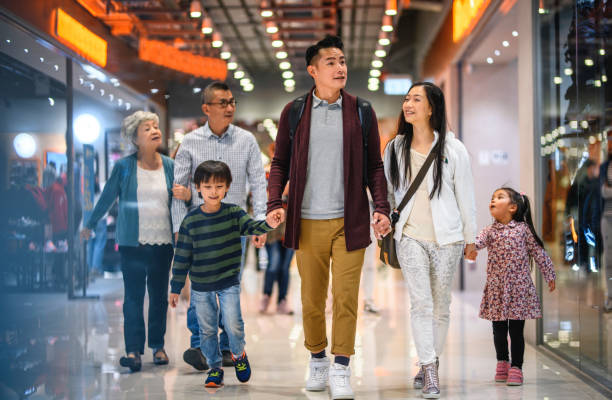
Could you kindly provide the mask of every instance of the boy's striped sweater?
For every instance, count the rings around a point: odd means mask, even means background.
[[[256,221],[250,218],[243,209],[236,205],[222,203],[218,212],[207,214],[199,207],[187,214],[181,225],[175,251],[172,271],[171,292],[179,294],[184,285],[187,274],[189,274],[193,290],[202,292],[222,290],[239,283],[239,278],[242,250],[240,237],[250,235],[260,235],[273,230],[265,221]]]

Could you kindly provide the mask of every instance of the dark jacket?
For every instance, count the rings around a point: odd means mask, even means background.
[[[310,132],[313,88],[307,98],[302,116],[296,131],[293,143],[293,155],[291,156],[288,118],[292,102],[285,106],[281,114],[276,141],[275,152],[271,166],[268,190],[269,194],[268,213],[282,207],[281,197],[287,181],[291,180],[287,213],[287,222],[284,245],[298,250],[302,202],[305,188]],[[371,243],[369,226],[370,222],[367,193],[363,183],[363,145],[360,121],[357,110],[356,97],[342,90],[343,125],[344,191],[344,226],[347,250],[351,251],[367,247]],[[390,215],[390,207],[387,198],[387,187],[380,150],[380,140],[376,116],[373,111],[371,127],[368,137],[368,183],[374,202],[375,211],[385,215]]]

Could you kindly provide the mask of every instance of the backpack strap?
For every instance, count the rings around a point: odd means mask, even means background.
[[[372,109],[371,105],[368,101],[361,98],[357,96],[357,105],[360,122],[361,126],[363,145],[363,183],[365,188],[368,184],[368,157],[369,153],[368,144],[368,140],[369,132],[371,127],[372,119]]]
[[[289,123],[290,145],[290,160],[292,159],[293,153],[293,140],[300,120],[303,113],[308,93],[307,93],[295,99],[292,103],[289,114]]]

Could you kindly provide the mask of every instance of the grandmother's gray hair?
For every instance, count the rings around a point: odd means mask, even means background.
[[[151,112],[145,111],[137,111],[123,119],[121,130],[121,135],[131,143],[134,144],[136,138],[139,125],[143,122],[152,120],[159,124],[159,118],[157,114]]]

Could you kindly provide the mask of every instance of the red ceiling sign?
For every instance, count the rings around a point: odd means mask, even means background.
[[[222,81],[226,79],[227,73],[227,66],[225,61],[218,58],[200,56],[184,51],[179,50],[171,46],[159,41],[140,39],[139,46],[139,58],[146,61],[168,68],[198,77],[214,79]]]

